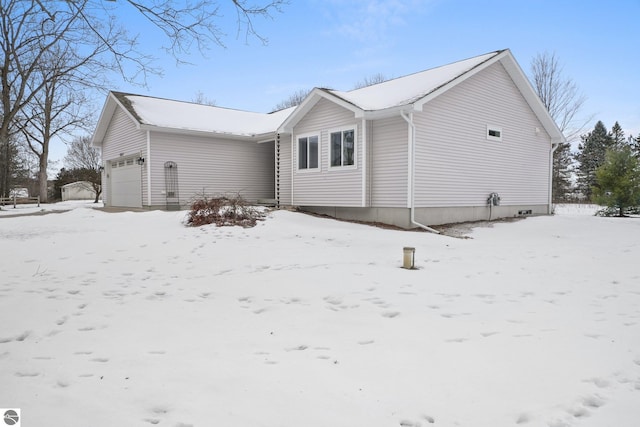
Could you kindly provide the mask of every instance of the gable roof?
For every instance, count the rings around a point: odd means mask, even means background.
[[[373,85],[349,91],[328,90],[328,92],[352,104],[365,111],[374,111],[412,104],[437,89],[466,73],[499,54],[501,52],[494,52],[483,55],[398,78],[393,79]]]
[[[117,107],[121,107],[134,123],[139,130],[155,130],[174,133],[212,134],[245,139],[256,139],[274,133],[280,124],[290,115],[294,108],[287,109],[267,114],[232,109],[153,97],[111,91],[107,99],[93,136],[93,145],[101,145],[112,117]]]
[[[279,130],[291,132],[294,125],[306,115],[320,99],[324,98],[354,112],[355,117],[371,119],[387,117],[399,114],[400,111],[420,111],[424,104],[493,64],[500,61],[534,113],[538,118],[554,143],[564,141],[564,137],[544,106],[518,64],[509,50],[505,49],[467,59],[351,91],[341,91],[319,88],[314,89],[291,115],[285,119]]]

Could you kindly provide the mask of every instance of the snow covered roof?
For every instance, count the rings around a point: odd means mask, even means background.
[[[94,145],[100,145],[105,134],[109,122],[108,118],[113,114],[118,104],[125,109],[140,129],[156,129],[169,132],[190,133],[221,134],[232,137],[255,138],[275,132],[279,126],[291,113],[296,108],[291,108],[271,113],[261,113],[238,110],[194,103],[118,92],[111,92],[104,107],[93,138]]]
[[[508,48],[492,52],[409,75],[366,87],[349,91],[342,91],[318,88],[314,89],[292,114],[285,119],[278,131],[291,132],[293,128],[313,107],[322,97],[354,112],[356,118],[374,119],[392,116],[401,112],[420,111],[426,103],[479,72],[499,61],[505,69],[516,86],[542,124],[554,143],[564,141],[564,137],[535,92],[522,70]]]
[[[408,105],[413,103],[497,55],[503,51],[497,51],[468,59],[398,78],[362,88],[349,91],[326,90],[336,96],[366,111],[380,110],[404,105]]]
[[[326,98],[354,112],[355,117],[373,119],[390,116],[400,111],[421,110],[424,104],[465,80],[493,64],[500,61],[554,142],[564,141],[564,137],[542,103],[509,50],[505,49],[492,52],[370,86],[349,91],[342,91],[318,88],[314,89],[299,106],[272,113],[258,113],[125,93],[111,92],[104,107],[93,137],[93,145],[101,145],[111,118],[118,104],[125,109],[140,129],[158,129],[166,132],[214,134],[237,138],[257,140],[275,132],[291,132],[296,123],[304,117],[321,98]]]

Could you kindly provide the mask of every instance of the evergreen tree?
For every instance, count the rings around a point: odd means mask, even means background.
[[[631,134],[628,139],[628,144],[630,147],[635,157],[640,160],[640,133],[635,139]]]
[[[626,146],[618,149],[616,148],[607,150],[604,164],[597,169],[596,174],[596,182],[592,190],[595,201],[599,204],[605,205],[618,211],[618,216],[623,216],[627,208],[640,205],[640,169],[638,159],[634,156],[630,147]]]
[[[552,190],[552,199],[554,203],[560,203],[568,201],[570,195],[572,190],[571,176],[573,171],[573,160],[571,150],[571,144],[567,142],[563,143],[560,143],[553,155],[553,167]]]
[[[577,185],[580,192],[589,200],[591,200],[592,189],[596,183],[596,171],[605,161],[605,156],[606,150],[612,148],[613,144],[613,140],[602,121],[598,121],[593,130],[586,134],[581,136],[581,142],[578,147],[578,152],[575,159],[579,162],[577,169]]]
[[[612,143],[614,147],[619,148],[624,147],[627,143],[624,132],[618,122],[616,121],[611,130],[610,134],[612,139]]]

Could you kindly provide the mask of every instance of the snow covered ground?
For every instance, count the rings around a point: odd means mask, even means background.
[[[558,207],[556,215],[475,228],[468,239],[381,229],[282,211],[275,212],[253,229],[182,226],[183,212],[108,213],[91,209],[92,203],[72,203],[67,212],[37,216],[8,217],[12,207],[0,212],[0,408],[22,408],[22,426],[266,426],[457,426],[632,427],[640,425],[640,220],[593,217],[591,207]],[[417,270],[401,269],[403,246],[415,246]]]

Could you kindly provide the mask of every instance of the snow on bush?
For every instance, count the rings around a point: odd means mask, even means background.
[[[190,210],[187,215],[185,222],[187,226],[199,226],[211,224],[218,226],[233,226],[238,225],[244,227],[252,227],[256,225],[257,221],[264,219],[264,213],[255,207],[248,205],[244,199],[239,195],[233,196],[222,196],[210,198],[205,196],[199,197],[192,202]]]

